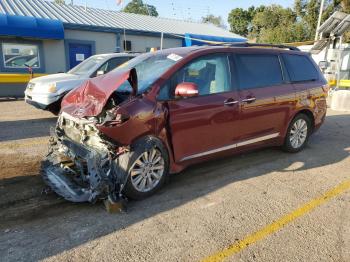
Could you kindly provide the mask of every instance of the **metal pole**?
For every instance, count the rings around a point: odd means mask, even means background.
[[[164,34],[165,33],[161,32],[161,41],[160,50],[163,50],[163,42]]]
[[[123,52],[127,51],[125,50],[127,46],[126,43],[126,32],[125,23],[123,23]],[[124,12],[124,6],[125,8],[124,2],[123,0],[122,3],[122,9]]]
[[[340,80],[340,76],[342,60],[341,54],[342,56],[342,52],[341,47],[342,49],[343,36],[340,36],[339,42],[338,53],[338,59],[337,64],[338,62],[337,69],[337,89],[339,89]]]
[[[318,39],[318,30],[321,24],[322,16],[324,5],[324,0],[321,0],[321,2],[319,14],[317,25],[315,36],[315,41],[319,40]]]

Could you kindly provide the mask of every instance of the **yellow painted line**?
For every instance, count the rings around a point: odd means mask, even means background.
[[[310,212],[319,206],[350,189],[350,180],[346,180],[332,189],[328,191],[322,196],[312,200],[297,209],[273,222],[262,229],[250,235],[246,236],[243,240],[239,241],[224,249],[202,260],[204,262],[213,262],[222,261],[226,258],[236,254],[242,250],[255,243],[265,238],[279,230],[296,219]]]
[[[43,141],[39,141],[25,142],[20,142],[6,143],[0,144],[0,149],[12,148],[16,149],[17,148],[21,148],[35,146],[43,145],[47,144],[48,146],[49,141],[47,140]]]
[[[342,79],[344,80],[340,80],[339,85],[339,87],[345,88],[349,88],[350,86],[350,80],[346,79]],[[337,84],[337,80],[330,80],[329,79],[328,84],[331,86],[335,87]]]
[[[31,78],[32,77],[28,74],[0,74],[0,83],[28,83]],[[34,78],[37,77],[44,76],[47,74],[34,74]]]

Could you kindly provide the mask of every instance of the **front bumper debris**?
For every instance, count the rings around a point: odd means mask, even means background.
[[[53,191],[67,200],[73,202],[95,202],[100,199],[109,199],[112,203],[124,198],[121,193],[122,189],[122,182],[126,179],[118,177],[115,171],[117,160],[108,152],[101,152],[88,147],[73,141],[68,138],[62,138],[52,137],[49,152],[47,156],[42,163],[42,177],[46,184],[51,187]]]

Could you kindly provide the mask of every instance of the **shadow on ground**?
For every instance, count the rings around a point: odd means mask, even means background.
[[[85,204],[72,204],[58,199],[56,195],[41,196],[39,192],[43,185],[38,177],[27,177],[7,179],[0,182],[1,196],[10,190],[23,189],[31,184],[36,188],[36,195],[31,198],[28,209],[23,198],[24,207],[16,210],[2,202],[0,217],[0,230],[9,229],[7,234],[0,233],[0,242],[7,244],[0,246],[0,256],[6,260],[24,260],[29,261],[43,259],[73,248],[116,231],[124,229],[133,224],[180,206],[211,193],[232,183],[265,175],[271,172],[288,170],[293,163],[300,163],[295,170],[306,170],[336,163],[343,160],[349,156],[350,144],[348,137],[350,130],[350,115],[336,115],[327,117],[326,123],[317,134],[311,137],[309,145],[304,151],[297,154],[290,154],[284,153],[277,149],[272,148],[214,161],[190,168],[180,174],[171,176],[169,184],[157,194],[143,201],[129,202],[129,213],[108,215],[100,203],[95,205]],[[7,212],[18,213],[12,220],[3,215]],[[11,253],[5,246],[17,246]],[[30,222],[25,231],[20,229]],[[37,241],[30,241],[34,235]],[[17,245],[23,240],[25,245]],[[44,203],[43,208],[39,208],[41,203]],[[261,192],[255,192],[258,196]]]
[[[55,126],[58,117],[48,117],[50,118],[32,119],[26,120],[8,121],[4,121],[0,122],[0,142],[10,141],[14,140],[30,138],[37,138],[47,136],[49,135],[49,131],[51,126]]]

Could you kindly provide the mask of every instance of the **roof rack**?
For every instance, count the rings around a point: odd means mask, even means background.
[[[295,51],[301,51],[299,48],[291,46],[286,45],[282,45],[268,44],[254,43],[241,42],[237,43],[232,43],[224,44],[225,46],[242,47],[265,47],[276,48],[287,49]]]

